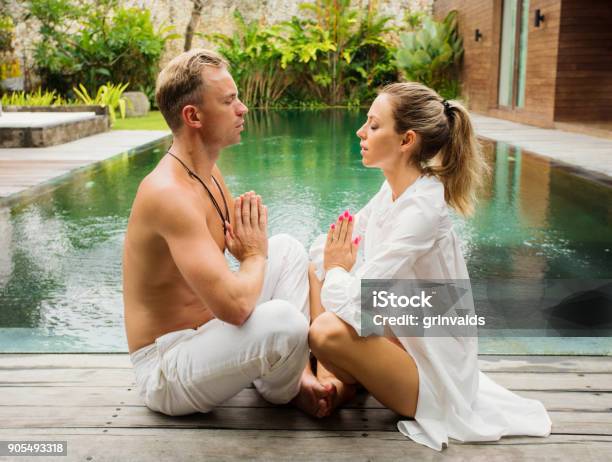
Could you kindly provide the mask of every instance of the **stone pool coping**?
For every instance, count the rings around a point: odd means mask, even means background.
[[[573,173],[612,187],[612,140],[573,132],[568,132],[558,129],[546,129],[471,113],[472,118],[478,136],[495,141],[502,142],[518,147],[532,154],[552,160],[554,165],[569,170]]]
[[[94,135],[60,145],[38,148],[10,148],[0,149],[0,206],[5,206],[23,199],[29,196],[38,194],[40,190],[50,186],[50,180],[56,180],[75,171],[110,158],[122,153],[144,148],[170,135],[170,131],[161,130],[117,130]]]

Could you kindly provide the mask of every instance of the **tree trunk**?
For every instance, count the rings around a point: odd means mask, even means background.
[[[193,36],[196,29],[200,21],[201,15],[205,0],[193,0],[193,7],[190,20],[188,24],[186,29],[185,36],[184,51],[190,50],[192,46]]]

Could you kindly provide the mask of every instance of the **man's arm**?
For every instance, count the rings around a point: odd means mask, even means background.
[[[166,242],[174,261],[185,280],[205,306],[219,319],[234,325],[241,325],[248,319],[261,292],[265,273],[266,255],[255,246],[242,258],[239,271],[235,273],[230,270],[223,254],[215,242],[207,227],[206,219],[192,207],[182,191],[170,186],[161,191],[147,191],[144,198],[148,206],[148,216],[154,217],[151,224]]]

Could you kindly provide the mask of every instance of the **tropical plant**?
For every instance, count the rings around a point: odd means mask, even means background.
[[[56,106],[74,104],[74,101],[67,100],[58,95],[55,90],[43,92],[40,87],[37,91],[31,92],[17,91],[19,92],[7,93],[1,96],[1,102],[3,106],[9,106],[13,105],[20,106]]]
[[[422,18],[420,28],[400,34],[400,45],[395,56],[397,65],[406,79],[420,82],[433,88],[446,98],[455,98],[458,92],[457,77],[458,66],[463,53],[462,40],[457,31],[457,11],[451,11],[443,21],[439,22],[428,16]]]
[[[387,24],[391,16],[379,16],[373,5],[363,11],[351,8],[351,0],[317,0],[312,3],[302,4],[300,8],[313,14],[315,21],[301,20],[303,30],[313,29],[325,31],[328,35],[331,45],[325,54],[317,60],[310,70],[314,71],[312,80],[319,88],[316,92],[322,95],[322,99],[332,105],[349,101],[358,101],[362,99],[369,99],[375,86],[385,80],[394,80],[396,73],[391,63],[394,47],[387,35],[394,29]]]
[[[240,13],[236,13],[236,31],[231,37],[223,34],[212,34],[206,37],[220,45],[219,51],[232,63],[232,72],[245,102],[250,106],[266,107],[279,105],[318,106],[322,104],[347,104],[356,106],[372,98],[375,88],[381,84],[396,79],[398,73],[392,63],[395,47],[387,37],[392,28],[387,25],[390,17],[378,15],[373,7],[363,12],[350,8],[350,0],[317,0],[313,3],[299,5],[301,9],[307,11],[310,17],[302,18],[295,17],[269,27],[257,22],[246,23]]]
[[[87,105],[99,105],[103,107],[108,107],[110,117],[111,125],[116,121],[116,111],[118,108],[121,119],[125,119],[126,105],[131,103],[125,98],[121,96],[130,83],[120,84],[113,84],[109,82],[98,88],[95,97],[90,96],[86,88],[83,84],[79,84],[79,88],[73,88],[74,93],[75,93],[80,101]]]
[[[266,27],[255,21],[247,23],[237,10],[234,15],[237,29],[231,37],[223,34],[212,34],[207,37],[220,45],[219,51],[226,57],[231,64],[234,78],[241,92],[241,99],[249,106],[266,108],[275,105],[291,81],[291,76],[287,73],[279,71],[278,67],[286,68],[288,59],[286,41],[282,35],[278,26]]]
[[[14,24],[12,19],[9,15],[0,14],[0,53],[8,52],[12,51],[12,43],[14,36]]]
[[[33,17],[38,19],[40,40],[34,46],[34,55],[35,66],[45,88],[55,89],[64,94],[77,84],[83,84],[89,91],[93,91],[111,78],[118,77],[128,82],[134,87],[153,85],[158,69],[158,63],[167,41],[179,37],[170,33],[170,27],[154,28],[149,10],[119,7],[119,0],[99,0],[95,2],[85,2],[81,0],[28,0],[26,4],[28,11],[26,18]]]

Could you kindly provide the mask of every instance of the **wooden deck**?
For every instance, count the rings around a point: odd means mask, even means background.
[[[0,203],[8,203],[5,198],[20,198],[27,194],[36,194],[41,186],[48,186],[50,182],[80,169],[102,161],[119,154],[142,148],[163,138],[168,136],[169,132],[163,131],[133,130],[135,131],[111,131],[87,137],[60,145],[38,148],[8,148],[0,149]]]
[[[538,459],[595,461],[608,460],[612,451],[612,357],[601,356],[480,356],[480,368],[494,380],[523,396],[541,400],[549,412],[553,423],[553,431],[549,438],[507,437],[492,443],[464,444],[451,440],[449,446],[442,454],[408,440],[396,430],[396,416],[371,397],[363,394],[333,416],[322,420],[313,419],[290,407],[270,405],[258,396],[254,389],[246,389],[212,413],[180,417],[168,417],[150,411],[143,406],[134,387],[134,377],[128,355],[121,354],[1,354],[0,359],[0,440],[63,440],[68,442],[68,457],[54,460],[100,461],[179,460],[291,459],[296,460],[428,460],[443,457],[465,460],[529,460]]]

